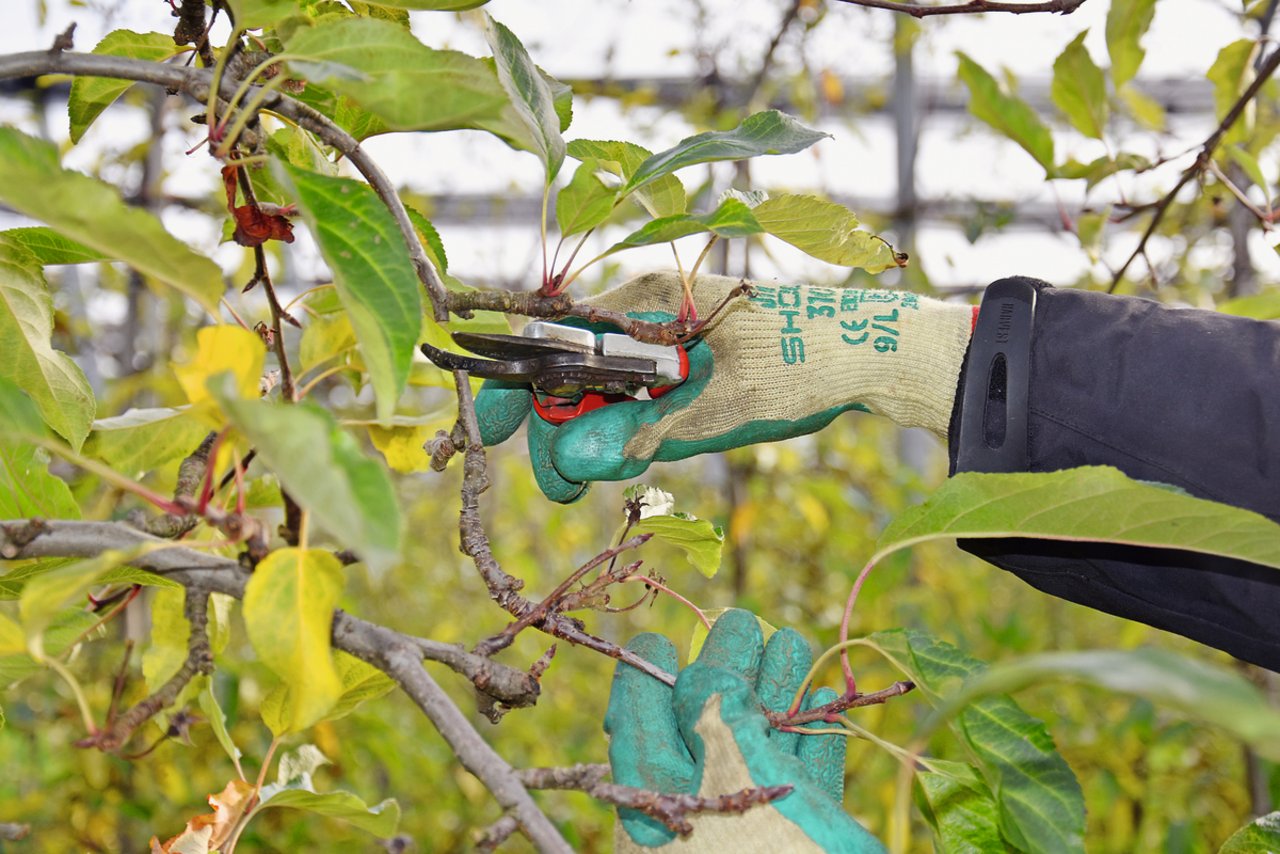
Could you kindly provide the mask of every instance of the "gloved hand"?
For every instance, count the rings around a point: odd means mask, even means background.
[[[860,854],[885,851],[881,843],[845,812],[842,806],[845,738],[838,735],[805,736],[771,729],[761,710],[779,711],[789,706],[813,659],[807,644],[795,630],[779,629],[765,646],[757,620],[748,612],[732,609],[721,616],[709,634],[698,660],[681,671],[673,689],[623,663],[616,669],[604,727],[610,737],[609,756],[614,782],[654,791],[711,797],[760,786],[791,784],[795,789],[784,797],[740,814],[702,813],[690,817],[694,832],[681,839],[657,820],[632,810],[620,809],[615,832],[615,852],[630,854],[657,849],[666,854],[681,852],[846,852]],[[659,635],[642,634],[627,648],[672,673],[677,669],[676,653],[669,641]],[[803,708],[813,708],[837,697],[829,688],[810,693]]]
[[[901,292],[755,283],[752,296],[734,300],[687,349],[690,373],[683,385],[655,400],[614,403],[556,427],[533,416],[528,433],[531,460],[537,482],[548,497],[565,504],[582,496],[591,480],[625,480],[642,474],[653,460],[670,461],[755,443],[779,440],[817,431],[851,408],[885,415],[904,426],[923,426],[945,437],[959,373],[971,330],[972,309]],[[657,273],[634,279],[587,302],[646,320],[671,321],[682,299],[682,285],[676,273]],[[476,401],[482,438],[487,446],[507,439],[529,413],[531,397],[527,387],[488,381]],[[699,276],[692,290],[700,317],[711,311],[740,280],[716,276]]]

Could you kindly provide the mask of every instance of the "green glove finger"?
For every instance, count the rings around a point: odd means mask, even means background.
[[[610,736],[609,757],[614,781],[623,785],[664,792],[693,793],[697,790],[694,765],[682,739],[672,705],[672,688],[624,663],[616,666],[604,728]],[[637,844],[651,846],[664,845],[675,835],[657,820],[632,810],[619,809],[619,817],[625,830]],[[626,646],[630,651],[670,672],[676,672],[678,665],[675,649],[666,638],[655,634],[641,634]]]
[[[562,476],[572,481],[623,480],[638,476],[648,468],[652,459],[634,459],[626,455],[625,448],[640,429],[690,405],[710,381],[714,366],[710,349],[704,342],[698,342],[688,349],[689,377],[679,387],[656,400],[615,403],[581,416],[562,426],[554,442],[553,459]]]
[[[837,803],[843,803],[845,769],[848,738],[842,735],[809,735],[789,734],[800,740],[795,752],[816,784]],[[834,701],[840,695],[832,689],[824,687],[810,693],[803,705],[804,710],[816,708]],[[838,725],[818,721],[802,727],[806,729],[831,729]]]
[[[564,428],[558,428],[535,414],[529,418],[527,433],[530,462],[536,482],[544,494],[551,500],[564,504],[572,503],[586,494],[590,485],[585,482],[573,482],[565,479],[557,470],[552,458],[553,444],[558,430]]]
[[[769,726],[747,681],[737,673],[727,669],[708,666],[700,659],[680,674],[675,687],[674,698],[677,719],[686,735],[690,751],[700,768],[706,757],[706,748],[696,728],[709,703],[719,695],[720,718],[730,731],[751,779],[758,786],[792,785],[792,794],[773,802],[773,807],[825,851],[835,854],[867,854],[885,852],[883,845],[845,812],[842,803],[831,798],[824,789],[814,783],[800,757],[776,750],[767,733]]]
[[[808,644],[800,634],[791,628],[781,628],[771,636],[765,648],[755,688],[758,697],[763,706],[770,711],[783,711],[789,707],[812,662],[812,652]],[[771,729],[770,737],[776,748],[786,753],[795,753],[799,742],[803,737],[798,734]]]
[[[532,396],[528,385],[489,379],[484,382],[475,400],[475,408],[482,442],[486,447],[499,444],[511,436],[530,412]]]
[[[753,613],[739,609],[730,609],[720,616],[710,630],[698,658],[698,663],[711,667],[729,669],[747,680],[747,684],[753,687],[760,667],[764,644],[759,622]]]

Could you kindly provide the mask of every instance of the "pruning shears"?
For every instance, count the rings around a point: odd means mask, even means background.
[[[451,335],[456,344],[483,358],[458,354],[423,343],[420,350],[434,364],[448,370],[464,370],[473,376],[529,384],[533,390],[533,407],[542,420],[557,425],[609,404],[627,400],[659,397],[685,380],[690,369],[684,348],[645,343],[619,333],[595,334],[589,330],[543,321],[528,322],[520,335],[510,335],[457,332]]]

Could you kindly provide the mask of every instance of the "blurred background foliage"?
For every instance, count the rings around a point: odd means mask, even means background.
[[[849,415],[815,436],[655,468],[645,479],[676,495],[677,508],[725,526],[725,563],[716,579],[703,579],[676,554],[651,544],[641,556],[701,608],[742,607],[805,632],[818,650],[834,642],[845,593],[888,520],[926,495],[946,474],[945,450],[931,438],[868,416]],[[1269,811],[1280,796],[1280,769],[1250,755],[1232,739],[1135,700],[1054,684],[1021,693],[1022,706],[1045,722],[1085,788],[1091,852],[1211,852],[1251,815]],[[0,741],[0,821],[30,822],[33,835],[0,851],[138,851],[149,836],[174,834],[234,772],[206,726],[193,727],[190,745],[165,740],[147,758],[131,761],[73,747],[84,732],[62,684],[43,671],[6,693]],[[781,103],[806,118],[838,121],[856,134],[860,116],[902,100],[903,56],[924,49],[948,25],[912,21],[811,0],[762,4],[769,29],[785,24],[765,63],[730,38],[696,38],[684,46],[701,81],[673,100],[659,85],[578,82],[574,88],[611,101],[639,128],[659,128],[674,115],[693,129],[732,127],[753,106]],[[1247,671],[1227,657],[1173,636],[1052,599],[943,543],[894,555],[871,576],[856,613],[855,634],[897,626],[922,628],[989,662],[1041,651],[1156,646]],[[467,850],[475,831],[500,817],[499,808],[403,696],[393,693],[307,735],[335,763],[317,772],[318,786],[350,789],[370,803],[394,796],[405,811],[400,830],[420,852]],[[183,403],[169,365],[192,352],[195,327],[181,300],[109,265],[58,270],[56,344],[83,363],[107,412]],[[505,624],[457,547],[457,468],[441,474],[418,471],[396,475],[411,537],[403,564],[378,579],[358,571],[349,579],[343,605],[364,618],[413,633],[469,645]],[[519,441],[494,450],[484,513],[498,559],[536,596],[606,546],[622,519],[622,485],[598,485],[585,501],[567,508],[548,503],[536,489]],[[1161,225],[1155,289],[1135,266],[1121,289],[1202,307],[1250,294],[1275,300],[1274,259],[1258,257],[1263,231],[1212,178]],[[516,766],[605,761],[601,728],[613,661],[561,644],[536,708],[511,713],[496,728],[476,716],[483,733]],[[1087,260],[1055,284],[1106,287],[1108,270],[1134,246],[1134,232],[1105,225],[1118,248],[1105,248],[1087,218],[1107,209],[1048,204],[1017,188],[954,207],[943,226],[975,245],[1027,223]],[[254,659],[241,627],[236,627],[213,681],[251,774],[271,740],[256,711],[272,679]],[[930,258],[923,202],[899,187],[898,206],[858,212],[920,258],[895,281],[897,285],[964,295],[983,283]],[[380,843],[341,823],[280,809],[256,818],[240,843],[243,851],[375,851]],[[84,167],[161,202],[175,151],[195,136],[153,133],[125,146],[101,137]],[[873,832],[885,832],[898,763],[870,743],[851,741],[846,804]],[[146,637],[147,596],[73,659],[95,709],[107,707],[124,637]],[[576,849],[608,850],[612,812],[579,793],[543,793],[537,797]],[[695,619],[672,600],[625,613],[586,615],[591,631],[622,642],[639,631],[659,631],[687,647]],[[1157,105],[1123,118],[1124,135],[1149,139],[1152,155],[1203,138],[1213,114],[1185,119]],[[890,62],[854,92],[847,79],[867,81],[856,58],[812,65],[804,48],[819,32],[855,28]],[[66,144],[57,120],[59,88],[8,92],[4,120],[39,128]],[[857,721],[892,741],[905,744],[928,708],[909,696],[857,712]],[[502,229],[440,224],[447,246],[466,259],[513,232],[528,244],[535,233],[490,210]],[[88,518],[120,518],[134,505],[91,477],[72,481]],[[1190,11],[1234,17],[1241,38],[1255,38],[1276,4],[1220,1]],[[791,256],[757,246],[715,258],[721,271],[773,275]],[[195,201],[165,215],[180,227],[222,224],[211,168]],[[663,11],[696,34],[721,32],[726,3],[710,0]],[[1269,87],[1254,120],[1257,158],[1274,174],[1274,87]],[[127,120],[170,129],[186,110],[160,109],[153,95],[134,89]],[[973,122],[947,117],[958,148],[974,141],[1009,159],[1027,157]],[[716,168],[685,178],[691,196],[753,182],[749,170]],[[412,388],[417,411],[434,413],[422,435],[447,424],[453,410],[446,390]],[[33,3],[41,14],[110,19],[125,3]],[[368,415],[364,403],[339,375],[325,386],[330,406],[357,418]],[[876,689],[899,677],[884,663],[863,652],[854,657],[861,685]],[[315,283],[303,257],[278,256],[290,298]],[[546,638],[526,631],[502,659],[525,667],[546,650]],[[503,284],[509,269],[468,270],[465,259],[450,271],[472,284]],[[606,264],[584,279],[584,291],[616,283],[628,271]],[[1026,259],[999,244],[987,280]],[[249,323],[268,317],[257,295],[235,301]],[[444,673],[443,682],[465,710],[474,706],[464,683]],[[161,493],[172,489],[177,460],[147,479]],[[554,52],[528,42],[535,58],[557,74]],[[1064,44],[1080,27],[1072,18],[1053,18]],[[804,271],[823,284],[845,281],[840,270]],[[928,108],[919,104],[904,125],[913,139]],[[1043,107],[1059,139],[1074,140],[1064,121]],[[155,1],[153,30],[171,26],[163,2]],[[1274,674],[1249,673],[1274,696],[1280,693]],[[1188,4],[1162,0],[1158,15],[1183,15]],[[1204,80],[1204,68],[1187,70],[1190,92]],[[959,747],[941,738],[932,747],[944,758]],[[912,836],[918,850],[930,845],[922,825]],[[510,3],[494,2],[495,16],[515,15]],[[224,246],[218,259],[234,268],[237,255]],[[143,695],[135,674],[125,699]],[[433,196],[417,187],[429,216]],[[522,198],[512,186],[509,212]]]

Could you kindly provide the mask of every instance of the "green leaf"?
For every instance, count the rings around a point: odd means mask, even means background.
[[[927,765],[930,770],[916,772],[915,802],[934,833],[936,850],[944,852],[973,852],[980,854],[1010,850],[999,831],[999,808],[995,797],[986,784],[969,765],[930,758]]]
[[[405,204],[406,211],[413,226],[423,244],[424,249],[429,258],[442,276],[447,273],[448,261],[446,251],[438,231],[426,217],[410,205]]]
[[[97,625],[97,636],[102,637],[103,629],[99,626],[100,615],[87,612],[82,607],[62,610],[53,616],[44,633],[43,645],[45,656],[60,656],[87,634],[93,634]],[[0,687],[7,686],[41,670],[43,666],[24,651],[8,654],[0,653]]]
[[[217,699],[213,689],[212,680],[207,680],[198,696],[198,703],[214,734],[217,741],[234,763],[237,763],[243,754],[233,741],[227,728],[226,716]]]
[[[964,741],[978,760],[984,781],[998,799],[1000,832],[1008,841],[1025,851],[1083,851],[1084,807],[1082,792],[1073,772],[1057,751],[1043,723],[1025,713],[1011,698],[1000,696],[984,698],[968,706],[949,722],[956,735]],[[926,699],[937,708],[946,704],[966,679],[985,670],[985,665],[950,645],[921,632],[900,629],[872,634],[863,643],[877,649],[915,682]]]
[[[1139,155],[1126,152],[1122,152],[1114,157],[1104,155],[1086,164],[1070,158],[1058,168],[1055,177],[1067,179],[1086,179],[1086,189],[1090,190],[1104,179],[1119,172],[1146,169],[1151,167],[1150,161]]]
[[[46,429],[38,408],[25,391],[12,381],[0,374],[0,434],[15,438],[38,439],[46,436]]]
[[[395,682],[383,672],[361,660],[344,652],[335,651],[334,659],[342,687],[342,692],[336,703],[325,716],[326,721],[344,717],[353,711],[363,702],[383,696],[395,688]]]
[[[234,425],[247,437],[267,466],[278,475],[282,485],[299,504],[312,513],[314,521],[336,538],[341,545],[354,551],[376,572],[396,562],[400,548],[401,516],[388,474],[382,466],[365,456],[353,438],[340,428],[329,413],[311,404],[290,405],[239,399],[215,380],[209,386]]]
[[[1140,42],[1152,22],[1155,0],[1113,0],[1109,8],[1106,21],[1106,40],[1111,62],[1111,76],[1117,90],[1135,76],[1145,56],[1145,51]]]
[[[371,806],[352,793],[341,791],[317,793],[301,789],[283,789],[264,799],[261,809],[276,808],[287,808],[303,810],[319,815],[341,820],[381,838],[394,836],[400,820],[400,808],[396,799],[388,799]]]
[[[617,141],[574,140],[567,144],[567,154],[582,161],[593,159],[598,161],[600,167],[620,177],[624,183],[628,182],[643,163],[653,156],[650,151],[634,143]],[[687,201],[684,186],[675,175],[666,175],[652,181],[632,193],[632,197],[654,218],[686,213]]]
[[[1119,694],[1143,698],[1165,709],[1175,710],[1186,716],[1220,727],[1254,748],[1259,755],[1272,760],[1280,760],[1280,710],[1273,709],[1264,695],[1243,677],[1224,669],[1162,649],[1104,650],[1042,654],[999,663],[968,679],[937,711],[938,720],[945,719],[979,698],[1015,692],[1031,685],[1057,680],[1078,682]]]
[[[965,83],[970,92],[969,109],[973,115],[1022,147],[1051,175],[1054,170],[1054,142],[1050,130],[1027,103],[1015,95],[1004,92],[997,81],[988,72],[962,52],[957,52],[959,63],[959,76]]]
[[[1239,830],[1230,837],[1219,850],[1219,854],[1272,854],[1280,850],[1280,811],[1262,816]]]
[[[286,41],[288,54],[300,57],[289,62],[292,71],[350,98],[379,117],[389,129],[435,131],[468,128],[507,130],[506,123],[516,117],[503,114],[512,107],[494,71],[481,60],[453,50],[436,50],[423,45],[413,35],[394,23],[365,18],[349,18],[324,22],[318,26],[301,29]]]
[[[463,11],[477,8],[486,4],[490,0],[365,0],[372,5],[417,10],[456,11]]]
[[[360,344],[360,352],[374,389],[378,419],[385,420],[393,414],[396,402],[406,387],[414,350],[421,329],[422,303],[418,280],[404,248],[398,227],[373,190],[363,183],[343,178],[333,178],[284,165],[280,174],[291,188],[334,276],[334,281]]]
[[[1266,178],[1256,158],[1241,145],[1230,145],[1225,148],[1225,152],[1240,168],[1248,177],[1250,181],[1261,189],[1265,197],[1267,211],[1272,207],[1272,203],[1270,183]]]
[[[666,543],[681,549],[692,566],[709,579],[715,575],[720,566],[724,539],[723,531],[706,520],[670,515],[666,516],[652,516],[639,520],[632,528],[628,536],[652,534],[655,541]]]
[[[58,613],[71,602],[82,600],[107,572],[137,556],[143,549],[135,549],[128,551],[107,551],[93,558],[75,561],[34,577],[24,585],[19,602],[19,614],[27,639],[28,648],[37,659],[43,657],[45,649],[43,634]]]
[[[226,4],[231,10],[237,27],[244,29],[257,29],[267,27],[300,11],[297,0],[227,0]]]
[[[1065,115],[1074,127],[1087,137],[1102,139],[1108,118],[1108,104],[1105,78],[1102,71],[1093,61],[1083,43],[1089,32],[1086,28],[1064,50],[1054,63],[1054,72],[1051,88],[1052,100]]]
[[[682,140],[676,146],[651,156],[638,166],[623,189],[624,194],[632,192],[664,176],[691,165],[730,160],[740,160],[763,155],[792,154],[805,149],[829,135],[806,127],[793,118],[776,110],[770,110],[751,115],[732,131],[709,131]]]
[[[710,232],[726,238],[739,237],[760,233],[763,229],[749,208],[739,200],[728,198],[715,210],[703,215],[679,214],[652,220],[608,249],[606,255],[629,248],[669,242],[689,235]]]
[[[885,243],[869,232],[858,230],[859,223],[855,214],[842,205],[810,195],[784,194],[773,195],[754,206],[751,211],[765,232],[781,239],[814,257],[832,264],[863,269],[875,273],[897,266],[892,251]]]
[[[17,567],[0,577],[0,599],[19,599],[26,583],[32,579],[49,573],[74,562],[73,558],[45,558],[17,562]],[[164,576],[131,566],[118,566],[108,570],[95,581],[95,586],[120,585],[135,585],[178,590],[184,589],[181,584]]]
[[[1216,305],[1217,310],[1223,313],[1263,320],[1275,320],[1280,319],[1280,290],[1271,290],[1264,293],[1235,298]]]
[[[337,559],[330,553],[315,549],[284,548],[273,552],[258,564],[246,587],[243,603],[243,615],[249,638],[260,659],[282,679],[288,690],[280,720],[284,732],[300,732],[324,717],[342,695],[342,683],[333,662],[330,645],[331,623],[343,586],[343,570]],[[273,733],[278,737],[284,733],[277,729]]]
[[[53,304],[41,271],[29,255],[21,255],[11,247],[0,247],[0,377],[12,381],[34,400],[44,421],[78,452],[88,432],[96,407],[94,395],[84,374],[71,358],[51,346],[53,323]]]
[[[0,655],[25,654],[26,647],[25,636],[20,625],[5,614],[0,613]]]
[[[522,44],[508,28],[484,13],[485,34],[495,59],[498,78],[516,109],[518,116],[528,129],[538,155],[544,163],[546,175],[545,181],[548,186],[558,173],[565,159],[566,147],[560,131],[560,119],[556,111],[550,86],[530,57]]]
[[[1117,95],[1131,117],[1144,129],[1159,132],[1166,131],[1166,117],[1163,105],[1157,100],[1140,91],[1133,85],[1126,85],[1117,89]]]
[[[1206,75],[1214,86],[1214,97],[1216,109],[1216,117],[1222,119],[1250,83],[1253,76],[1252,61],[1257,45],[1252,39],[1240,39],[1227,45],[1220,50]]]
[[[962,473],[951,478],[925,502],[899,515],[880,536],[872,563],[891,552],[929,539],[1015,537],[1115,543],[1182,550],[1222,556],[1280,568],[1280,526],[1261,515],[1133,480],[1111,467],[1085,467],[1054,472],[1006,474]]]
[[[556,218],[562,237],[587,231],[602,223],[612,212],[617,196],[617,189],[606,186],[596,173],[599,167],[597,161],[587,160],[578,167],[570,183],[556,195]]]
[[[55,146],[8,128],[0,128],[0,200],[27,216],[45,222],[66,237],[116,260],[124,262],[140,272],[189,295],[214,314],[224,289],[221,271],[210,259],[196,253],[167,232],[153,213],[125,204],[113,187],[83,174],[60,168]]]
[[[49,471],[49,458],[47,452],[28,443],[7,439],[0,439],[0,519],[17,519],[37,517],[48,519],[80,519],[79,507],[67,483]]]
[[[57,265],[86,263],[107,260],[106,255],[62,236],[47,227],[13,228],[0,233],[0,244],[9,247],[15,247],[26,252],[40,265]]]
[[[91,432],[85,444],[85,454],[102,460],[120,472],[134,476],[155,470],[172,460],[184,458],[197,447],[209,430],[209,426],[187,407],[175,408],[131,409],[121,415],[94,421]]]
[[[71,142],[79,143],[89,125],[136,81],[112,78],[76,76],[72,81],[68,102]],[[116,56],[158,62],[162,61],[186,49],[175,45],[172,34],[134,32],[127,30],[116,30],[106,35],[93,50],[92,54]]]

